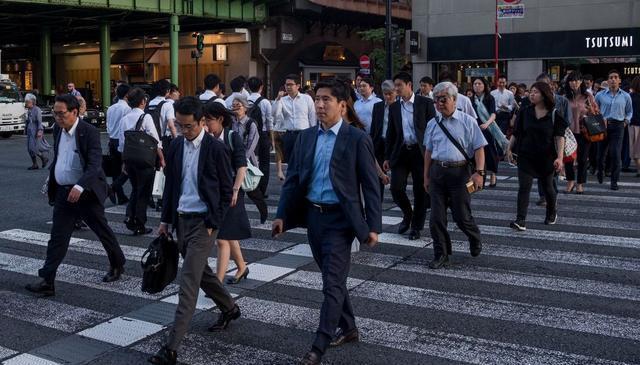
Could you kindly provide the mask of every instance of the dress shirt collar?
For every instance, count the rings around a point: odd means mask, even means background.
[[[362,95],[361,101],[366,103],[367,102],[368,102],[374,99],[377,96],[373,93],[367,98],[366,98],[363,96]]]
[[[290,98],[292,100],[294,100],[300,98],[301,94],[302,93],[298,91],[298,92],[295,97],[291,97],[288,93],[286,96]]]
[[[415,95],[413,92],[411,98],[407,101],[404,100],[404,98],[400,97],[401,104],[402,103],[404,104],[407,103],[413,104],[415,100]]]
[[[605,94],[609,95],[613,98],[623,91],[621,88],[618,88],[615,94],[615,96],[609,87],[605,90]]]
[[[442,116],[442,121],[449,120],[458,120],[458,121],[462,120],[460,114],[464,113],[463,112],[457,109],[456,109],[453,114],[449,117],[448,118],[441,114]]]
[[[185,142],[185,146],[188,145],[190,145],[197,149],[198,147],[199,149],[200,145],[202,142],[205,132],[203,127],[201,130],[201,131],[197,137],[192,140],[191,141],[185,138],[184,140]]]
[[[251,98],[255,97],[257,101],[257,98],[261,97],[261,94],[257,92],[252,92],[251,94],[250,92],[250,96]]]
[[[123,99],[119,99],[117,103],[118,104],[120,104],[122,106],[126,105],[127,107],[128,105],[127,101]]]
[[[329,129],[333,134],[337,136],[340,129],[343,123],[343,121],[341,118],[336,124]],[[323,127],[322,128],[322,123],[319,123],[318,133],[321,134],[327,133],[329,131],[325,131]]]
[[[161,96],[156,96],[155,98],[150,101],[153,102],[157,101],[157,103],[159,103],[166,100],[166,98]]]
[[[75,131],[79,123],[79,118],[77,118],[75,122],[69,130],[69,131],[63,128],[63,132],[67,134],[68,136],[73,137],[75,133]]]
[[[236,119],[238,123],[244,126],[245,126],[248,121],[248,115],[245,115],[244,117],[240,119]]]

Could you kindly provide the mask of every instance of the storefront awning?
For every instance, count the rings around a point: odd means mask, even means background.
[[[127,64],[144,63],[148,62],[151,57],[155,54],[156,50],[155,48],[148,48],[146,49],[134,49],[118,50],[112,55],[111,60],[111,65]]]

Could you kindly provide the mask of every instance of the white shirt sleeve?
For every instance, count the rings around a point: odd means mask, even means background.
[[[143,123],[143,127],[146,133],[156,139],[158,147],[158,148],[162,149],[162,144],[159,137],[151,116],[151,115],[147,114],[144,118]]]
[[[309,121],[309,127],[313,127],[317,125],[316,113],[315,108],[315,103],[313,99],[308,95],[307,96],[307,100],[309,111],[308,115]]]

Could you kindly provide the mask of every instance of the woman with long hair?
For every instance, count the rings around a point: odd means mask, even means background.
[[[567,181],[566,193],[571,193],[575,188],[577,194],[584,194],[584,185],[587,180],[587,175],[589,152],[591,143],[582,135],[584,128],[584,119],[589,114],[593,115],[599,112],[595,99],[592,94],[588,92],[580,74],[577,70],[567,76],[564,87],[565,92],[565,96],[568,100],[572,113],[572,119],[570,122],[570,128],[577,142],[577,154],[576,161],[573,160],[565,162],[565,174]],[[577,186],[576,183],[576,174],[577,176]],[[577,168],[577,175],[576,173],[575,168]]]
[[[494,137],[490,132],[489,128],[492,123],[495,123],[496,115],[495,99],[490,93],[490,89],[488,81],[483,78],[475,78],[472,83],[473,91],[473,95],[471,99],[473,107],[478,116],[477,121],[488,144],[484,147],[485,155],[485,168],[490,173],[490,187],[495,187],[497,183],[497,176],[500,154]]]
[[[557,219],[556,202],[557,194],[553,186],[554,172],[559,172],[563,166],[565,122],[560,114],[555,109],[554,95],[549,85],[543,82],[535,82],[531,88],[530,95],[530,104],[520,111],[517,119],[514,133],[507,153],[510,157],[513,146],[517,143],[518,163],[518,178],[519,188],[517,196],[517,216],[515,221],[511,222],[510,227],[519,231],[526,230],[525,223],[533,179],[537,178],[541,183],[546,202],[546,217],[544,223],[548,225],[555,224]]]
[[[232,115],[222,103],[209,102],[205,106],[204,115],[208,132],[223,142],[231,152],[231,164],[233,168],[234,178],[232,201],[219,230],[217,241],[218,248],[216,273],[219,280],[223,282],[229,263],[230,256],[234,261],[237,268],[235,277],[228,280],[227,284],[236,284],[247,278],[249,271],[243,257],[239,240],[251,238],[251,230],[244,202],[244,192],[241,187],[247,168],[247,162],[244,144],[240,135],[232,130]]]

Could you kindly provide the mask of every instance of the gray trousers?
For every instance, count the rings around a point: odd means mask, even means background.
[[[210,296],[221,311],[226,312],[232,310],[235,305],[234,300],[219,280],[208,264],[208,258],[217,237],[217,230],[209,234],[202,218],[195,217],[191,218],[179,217],[176,229],[179,248],[184,260],[180,276],[179,300],[175,315],[175,321],[168,335],[166,344],[169,349],[176,351],[187,330],[195,312],[198,295],[200,287],[209,296]]]

